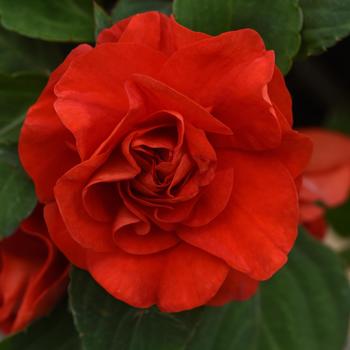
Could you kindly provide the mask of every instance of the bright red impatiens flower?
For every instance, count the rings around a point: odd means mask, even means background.
[[[302,129],[302,133],[310,137],[314,144],[314,151],[309,165],[306,170],[300,195],[300,211],[302,223],[318,238],[323,238],[326,232],[327,224],[324,215],[325,207],[336,207],[342,204],[348,199],[350,192],[350,138],[343,134],[326,130],[316,128]]]
[[[45,205],[45,217],[53,240],[74,264],[89,271],[95,280],[115,297],[137,307],[148,307],[155,304],[162,310],[172,312],[193,308],[205,304],[219,305],[231,300],[243,300],[255,293],[259,281],[268,279],[285,264],[296,237],[298,220],[298,197],[295,183],[309,159],[311,145],[308,138],[292,130],[291,101],[282,76],[275,64],[273,52],[265,49],[263,41],[255,31],[248,29],[229,32],[214,37],[186,29],[167,16],[154,12],[131,17],[100,33],[96,47],[82,45],[73,50],[62,65],[53,73],[47,86],[26,117],[20,140],[20,154],[23,165],[35,182],[37,194]]]
[[[68,280],[69,263],[53,244],[49,237],[43,218],[42,208],[38,207],[30,217],[24,221],[13,235],[0,241],[0,330],[5,333],[11,333],[16,332],[24,328],[35,319],[48,313],[65,292]]]

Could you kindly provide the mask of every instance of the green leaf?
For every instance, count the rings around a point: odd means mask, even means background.
[[[304,23],[302,33],[302,45],[300,53],[302,56],[316,54],[321,52],[334,45],[340,40],[350,34],[350,2],[347,0],[300,0],[300,5],[302,9],[304,17]]]
[[[257,30],[264,39],[267,48],[275,50],[277,64],[285,74],[291,66],[293,58],[298,52],[300,45],[300,33],[302,25],[302,18],[301,11],[298,5],[298,0],[215,0],[174,0],[174,13],[177,21],[193,30],[205,32],[214,35],[227,31],[243,28],[251,28]]]
[[[95,32],[95,38],[97,38],[98,34],[104,29],[110,27],[112,24],[112,20],[111,18],[100,5],[95,2],[94,3],[94,12]]]
[[[25,73],[16,75],[6,75],[0,73],[0,145],[13,143],[17,142],[20,128],[26,112],[28,108],[36,99],[46,83],[47,78],[41,75]]]
[[[0,147],[0,201],[1,205],[0,214],[0,238],[10,235],[18,226],[22,219],[28,216],[34,208],[36,204],[36,198],[33,184],[24,172],[18,160],[16,148],[8,147]]]
[[[82,350],[80,340],[73,324],[72,317],[68,311],[66,304],[61,304],[47,317],[45,317],[36,322],[24,331],[6,339],[0,343],[0,350],[78,350]]]
[[[27,71],[35,72],[48,75],[50,71],[58,65],[64,58],[62,53],[58,44],[48,43],[38,40],[30,39],[22,36],[14,32],[8,31],[0,27],[0,73],[11,73]]]
[[[335,232],[343,236],[350,236],[350,200],[347,201],[347,202],[340,206],[335,208],[331,208],[327,210],[327,220],[333,228]]]
[[[73,270],[70,291],[70,300],[76,325],[80,333],[85,350],[113,349],[144,350],[299,350],[342,350],[346,338],[349,314],[350,302],[349,286],[337,256],[306,233],[302,232],[286,266],[268,282],[263,283],[257,296],[247,302],[239,303],[231,303],[221,308],[204,307],[186,312],[173,314],[161,313],[155,308],[140,310],[133,308],[114,299],[93,281],[89,274],[77,269]]]
[[[149,11],[158,11],[162,12],[166,14],[171,14],[172,8],[172,0],[119,0],[116,5],[112,11],[112,17],[114,21],[118,21],[125,18],[135,14],[144,12]]]
[[[52,0],[48,1],[36,0],[15,0],[0,0],[0,13],[2,25],[7,29],[29,37],[51,41],[71,41],[75,42],[88,41],[92,42],[94,39],[94,30],[93,7],[92,0]]]

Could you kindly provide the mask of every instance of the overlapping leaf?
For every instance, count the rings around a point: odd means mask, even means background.
[[[59,45],[52,43],[48,43],[38,40],[30,39],[10,31],[4,29],[0,26],[0,73],[8,74],[22,72],[29,72],[49,75],[47,74],[60,63],[64,58],[63,52],[61,52]]]
[[[51,41],[72,41],[76,42],[85,41],[94,41],[94,35],[93,2],[89,0],[52,0],[48,1],[36,0],[0,0],[0,20],[2,24],[6,29],[14,31],[25,36]]]
[[[0,201],[1,205],[0,216],[0,239],[9,235],[18,227],[21,220],[29,215],[36,205],[36,198],[33,185],[29,178],[27,177],[18,161],[16,149],[12,147],[0,147]]]
[[[302,33],[302,42],[301,55],[310,55],[319,53],[334,45],[340,40],[350,34],[350,2],[346,0],[300,0],[300,6],[302,7],[304,19],[304,23]]]

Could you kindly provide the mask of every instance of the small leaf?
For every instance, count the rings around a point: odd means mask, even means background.
[[[52,0],[48,1],[36,0],[15,0],[0,0],[0,7],[1,23],[6,29],[11,30],[28,37],[52,41],[69,41],[78,42],[85,41],[92,42],[94,39],[94,30],[93,7],[92,0]]]
[[[97,38],[98,34],[104,29],[109,27],[112,25],[112,21],[111,17],[107,14],[103,8],[95,2],[94,3],[94,12],[95,32],[95,38]]]
[[[10,235],[18,226],[23,218],[27,217],[33,210],[36,204],[36,198],[33,184],[24,172],[18,160],[16,148],[8,147],[0,147],[0,201],[1,205],[0,214],[0,238]]]
[[[177,21],[193,30],[205,32],[209,34],[216,35],[226,31],[244,28],[251,28],[257,30],[263,38],[266,44],[267,48],[275,50],[277,63],[281,70],[286,73],[291,66],[293,58],[298,52],[300,45],[300,33],[302,25],[302,16],[297,0],[253,0],[249,1],[243,0],[174,0],[174,13]]]
[[[300,350],[342,350],[346,338],[349,315],[350,299],[349,287],[337,255],[302,231],[296,246],[290,256],[288,264],[268,282],[262,284],[259,292],[250,302],[232,303],[220,308],[206,307],[175,314],[161,313],[155,308],[144,310],[135,309],[114,299],[95,283],[88,273],[77,269],[73,270],[70,291],[70,301],[76,325],[81,335],[83,344],[85,350],[113,349],[144,350]]]
[[[304,23],[302,33],[302,45],[300,53],[301,56],[307,56],[319,53],[334,45],[340,40],[350,34],[350,2],[347,0],[300,0],[300,5],[302,9],[304,17]]]
[[[13,143],[17,142],[20,128],[26,112],[28,108],[36,99],[46,83],[47,78],[41,75],[25,73],[16,75],[6,75],[0,73],[0,145]]]
[[[82,350],[80,340],[73,324],[72,317],[68,311],[66,304],[61,304],[47,317],[45,317],[36,322],[27,329],[0,342],[0,350],[78,350]]]
[[[119,0],[114,8],[112,12],[112,17],[114,21],[118,21],[125,18],[135,14],[144,12],[149,11],[157,11],[162,12],[166,14],[171,14],[172,6],[172,0]]]
[[[38,40],[30,39],[22,36],[14,32],[8,31],[0,27],[0,73],[14,73],[28,71],[44,74],[48,75],[50,71],[58,65],[64,58],[59,45],[54,43],[48,43]]]

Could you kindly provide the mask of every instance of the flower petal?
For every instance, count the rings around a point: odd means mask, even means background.
[[[294,131],[290,129],[289,131],[284,133],[282,139],[281,145],[277,149],[269,151],[269,154],[279,160],[287,167],[294,178],[296,178],[301,175],[305,170],[310,161],[311,156],[312,154],[313,146],[312,142],[309,137],[301,133]]]
[[[221,260],[203,251],[185,243],[183,243],[170,250],[164,263],[164,268],[160,283],[158,299],[158,305],[160,309],[165,312],[177,312],[194,308],[202,305],[208,302],[218,291],[227,276],[229,269],[227,265]]]
[[[271,159],[267,161],[261,153],[256,155],[235,152],[231,152],[231,158],[234,166],[235,176],[235,184],[231,198],[225,210],[207,226],[181,230],[178,234],[183,240],[223,259],[233,268],[247,274],[252,278],[258,280],[267,279],[287,262],[287,254],[292,247],[297,234],[298,212],[298,199],[294,181],[285,167],[279,162]]]
[[[145,104],[147,104],[147,111],[149,114],[163,110],[175,111],[183,116],[184,120],[191,123],[196,127],[211,132],[229,135],[233,133],[229,128],[217,119],[212,116],[207,110],[194,101],[163,83],[145,75],[136,74],[132,77],[132,81],[140,91]]]
[[[217,153],[218,161],[216,173],[214,178],[210,184],[205,188],[202,189],[200,197],[190,215],[188,219],[184,223],[186,226],[195,227],[206,225],[217,217],[225,208],[230,199],[234,183],[234,171],[232,164],[231,156],[227,153],[223,151],[218,151]]]
[[[94,220],[86,211],[84,207],[82,193],[86,184],[94,172],[106,161],[107,155],[103,154],[92,158],[80,164],[73,168],[61,177],[54,189],[56,200],[58,207],[68,231],[72,238],[85,248],[89,248],[98,251],[110,251],[114,249],[114,245],[112,237],[112,223],[107,223]]]
[[[163,67],[159,75],[159,79],[178,91],[207,107],[211,107],[213,100],[219,93],[218,89],[222,80],[226,78],[227,74],[232,69],[243,63],[251,61],[260,56],[265,52],[265,48],[262,39],[255,31],[248,29],[244,29],[225,33],[218,36],[199,41],[191,45],[185,46],[172,55]]]
[[[270,81],[268,85],[268,93],[273,105],[277,107],[286,119],[289,125],[291,126],[293,121],[292,108],[292,102],[291,97],[287,88],[282,74],[276,65],[275,68],[274,73],[271,81]]]
[[[53,188],[58,178],[66,171],[76,164],[79,160],[78,154],[75,148],[74,139],[71,134],[63,125],[59,119],[53,107],[56,97],[53,92],[54,86],[68,68],[70,64],[80,57],[86,55],[92,48],[88,45],[80,45],[69,53],[66,59],[52,74],[47,85],[37,101],[29,110],[23,125],[20,137],[19,146],[19,153],[21,161],[25,169],[34,181],[38,198],[43,202],[47,202],[53,199]]]
[[[51,203],[46,205],[44,210],[45,220],[47,224],[50,236],[53,241],[58,248],[67,258],[71,263],[79,267],[79,268],[86,269],[86,256],[85,249],[72,238],[70,234],[69,234],[60,214],[56,203]]]
[[[101,44],[111,42],[130,42],[145,45],[162,52],[166,54],[170,54],[182,47],[210,37],[209,35],[202,33],[193,31],[180,25],[172,18],[158,12],[148,12],[138,14],[118,22],[111,27],[104,30],[100,33],[97,39],[98,44]],[[143,29],[147,27],[147,31]]]
[[[69,68],[55,87],[55,93],[57,97],[55,108],[62,122],[75,136],[79,153],[82,159],[87,159],[109,135],[128,111],[129,107],[128,99],[124,87],[124,82],[130,78],[133,73],[152,75],[159,71],[165,61],[165,56],[161,53],[141,45],[125,43],[109,44],[99,45],[73,64]]]
[[[258,281],[252,279],[246,275],[239,272],[235,270],[231,269],[226,278],[223,284],[218,292],[208,303],[208,305],[217,306],[221,306],[231,301],[243,301],[248,299],[252,297],[256,292],[259,285]]]
[[[194,247],[183,243],[170,250],[156,254],[136,256],[119,251],[115,253],[100,253],[88,252],[89,270],[96,281],[111,294],[116,298],[136,307],[146,308],[156,303],[163,312],[175,312],[193,308],[204,304],[214,296],[226,278],[229,268],[224,262]]]
[[[115,252],[109,253],[100,253],[89,251],[87,255],[89,270],[94,279],[108,292],[114,297],[135,307],[146,308],[151,306],[157,303],[157,297],[160,277],[162,272],[166,255],[164,253],[144,255],[134,255],[126,253],[121,250],[116,250]]]
[[[163,250],[168,249],[176,245],[180,241],[174,233],[165,231],[154,225],[146,235],[140,235],[135,232],[132,228],[128,230],[128,225],[125,229],[119,230],[115,236],[115,241],[117,246],[123,250],[128,253],[137,255],[152,254],[157,253]]]

